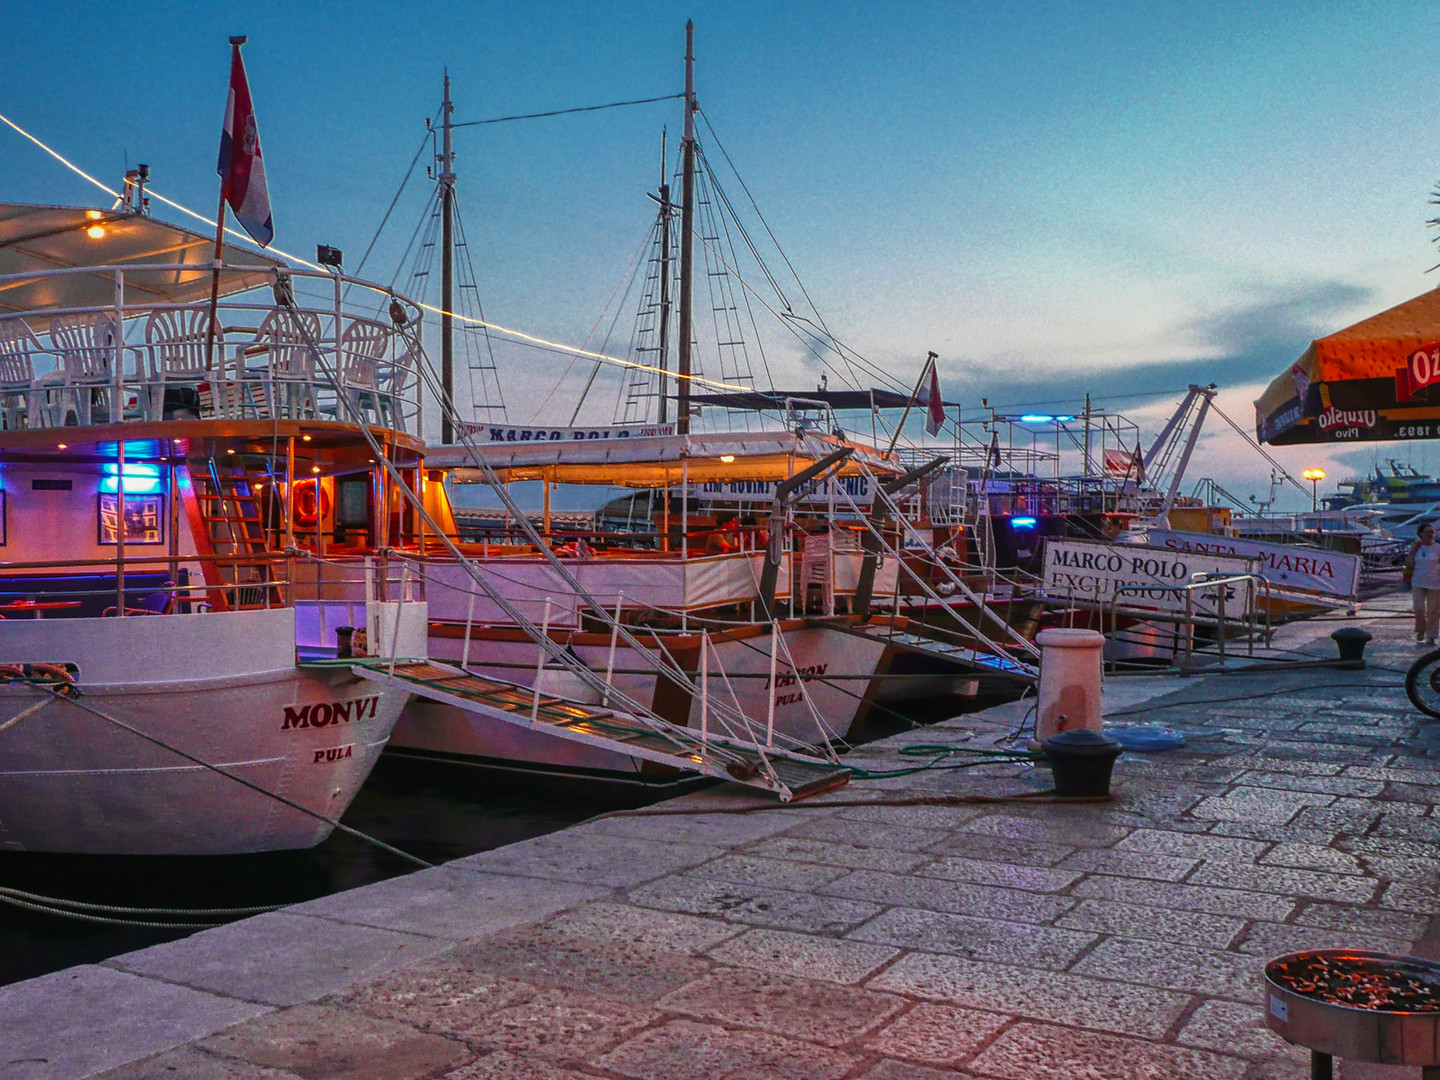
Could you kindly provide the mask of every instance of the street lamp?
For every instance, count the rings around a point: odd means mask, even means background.
[[[1325,471],[1320,468],[1307,468],[1302,473],[1302,477],[1312,483],[1312,512],[1316,511],[1318,504],[1318,482],[1324,479],[1326,475]]]

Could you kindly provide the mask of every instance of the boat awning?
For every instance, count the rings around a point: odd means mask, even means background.
[[[774,481],[786,479],[810,463],[847,444],[827,435],[798,436],[790,432],[738,432],[600,439],[478,443],[474,451],[505,481],[544,479],[561,483],[640,487],[659,487],[680,482],[682,469],[692,483],[715,481]],[[426,452],[426,466],[451,469],[457,483],[487,482],[465,446],[433,446]],[[861,462],[877,473],[888,475],[901,471],[897,465],[881,457],[873,447],[857,446],[855,455],[841,468],[840,475],[859,475]]]
[[[1440,291],[1431,291],[1313,342],[1297,361],[1269,384],[1255,403],[1258,439],[1276,445],[1440,438],[1440,300]]]
[[[114,267],[123,269],[126,304],[190,303],[209,297],[214,237],[123,210],[0,203],[0,317],[19,312],[37,332],[48,323],[49,313],[64,310],[108,307],[115,303]],[[220,287],[222,297],[266,284],[273,269],[287,266],[279,258],[237,247],[226,247]],[[92,273],[75,273],[76,268],[96,268]]]

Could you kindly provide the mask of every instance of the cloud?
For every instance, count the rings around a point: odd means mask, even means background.
[[[1338,329],[1337,319],[1373,300],[1375,289],[1342,281],[1322,281],[1301,288],[1294,292],[1194,320],[1184,330],[1187,336],[1214,350],[1213,361],[1223,365],[1225,383],[1262,379],[1268,381],[1301,353],[1311,340]]]
[[[1084,399],[1087,392],[1098,402],[1182,390],[1191,383],[1218,383],[1222,388],[1268,381],[1294,361],[1313,339],[1338,329],[1375,298],[1374,288],[1340,280],[1323,280],[1287,289],[1271,289],[1270,295],[1177,324],[1161,338],[1173,342],[1173,353],[1142,363],[1087,370],[1021,365],[1007,357],[941,366],[949,395],[971,400],[982,395],[1001,405]]]

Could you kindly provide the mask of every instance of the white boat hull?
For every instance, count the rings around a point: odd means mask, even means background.
[[[358,679],[345,669],[302,669],[295,666],[293,611],[269,610],[119,619],[79,619],[0,624],[0,663],[77,663],[80,703],[55,698],[30,715],[22,715],[49,694],[18,682],[0,687],[0,849],[85,854],[229,854],[315,846],[331,832],[333,826],[313,814],[337,819],[349,805],[377,759],[408,695]],[[215,766],[272,794],[253,790],[207,766]],[[312,813],[286,806],[275,794]],[[136,735],[96,712],[135,729]]]
[[[734,639],[716,636],[710,663],[711,700],[733,708],[736,701],[753,725],[746,737],[764,743],[772,702],[775,735],[809,745],[847,736],[873,698],[875,675],[885,654],[885,644],[816,625],[796,625],[782,631],[796,669],[806,674],[801,681],[786,664],[782,648],[774,687],[770,685],[770,635],[748,635]],[[518,770],[599,775],[609,779],[643,781],[656,770],[623,753],[592,747],[517,725],[470,714],[456,707],[416,698],[405,708],[389,743],[396,752]],[[673,720],[677,704],[666,705],[666,695],[678,696],[679,719],[692,729],[701,727],[701,705],[697,694],[692,701],[662,685],[657,701],[657,678],[646,661],[622,646],[616,650],[612,682],[621,692]],[[470,671],[533,687],[539,646],[530,641],[481,639],[477,633],[468,657]],[[575,653],[590,669],[603,673],[610,667],[608,639],[592,644],[597,634],[570,642]],[[431,657],[457,663],[462,659],[463,637],[431,635],[429,646]],[[575,696],[581,687],[559,684],[572,676],[546,668],[544,688],[554,693]],[[693,675],[698,669],[694,647],[683,665]],[[713,712],[708,719],[710,732],[721,734],[719,720]]]

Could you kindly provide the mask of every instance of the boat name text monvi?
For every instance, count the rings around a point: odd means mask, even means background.
[[[285,706],[281,730],[308,728],[319,728],[376,717],[379,699],[378,694],[358,700],[310,703],[302,706]]]

